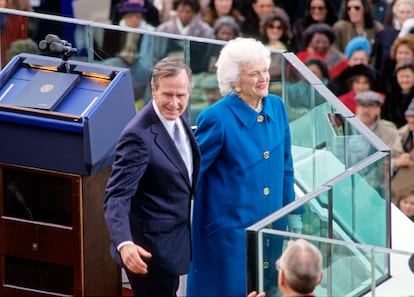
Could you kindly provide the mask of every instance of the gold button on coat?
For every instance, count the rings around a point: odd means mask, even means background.
[[[270,152],[269,151],[265,151],[263,154],[264,159],[268,159],[270,156]]]
[[[268,269],[269,267],[269,263],[270,262],[267,261],[263,262],[263,267],[264,269]]]
[[[270,193],[270,189],[268,187],[264,187],[266,188],[263,188],[263,193],[264,195],[268,195]]]
[[[259,115],[257,118],[257,122],[263,122],[264,120],[264,116],[263,115]]]

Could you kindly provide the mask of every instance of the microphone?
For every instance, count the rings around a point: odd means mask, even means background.
[[[39,48],[42,50],[44,50],[48,48],[49,44],[46,42],[48,41],[42,40],[39,42]]]
[[[71,47],[72,45],[72,44],[65,40],[61,39],[56,35],[52,34],[47,34],[45,38],[45,41],[50,44],[54,42],[62,44],[63,46],[67,46]]]
[[[58,53],[63,53],[68,54],[68,53],[72,54],[77,52],[77,49],[70,46],[66,46],[60,43],[56,42],[51,42],[49,46],[51,51]],[[39,46],[40,48],[40,45]]]

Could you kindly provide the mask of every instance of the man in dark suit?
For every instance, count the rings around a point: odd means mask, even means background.
[[[151,79],[151,87],[153,100],[144,107],[127,126],[121,135],[116,151],[116,157],[107,186],[104,207],[105,217],[112,240],[111,251],[113,258],[124,267],[135,296],[176,296],[179,280],[179,276],[188,272],[191,257],[190,234],[190,207],[198,176],[200,161],[200,153],[186,116],[186,111],[190,95],[191,81],[191,69],[177,58],[167,58],[155,64]],[[175,133],[179,133],[182,139],[178,145],[174,139]]]

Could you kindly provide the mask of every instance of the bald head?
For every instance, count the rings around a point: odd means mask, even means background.
[[[309,294],[313,292],[315,288],[322,280],[322,256],[317,247],[303,239],[299,239],[295,241],[289,241],[287,248],[281,256],[279,264],[282,276],[284,278],[285,284],[292,290],[300,294]]]

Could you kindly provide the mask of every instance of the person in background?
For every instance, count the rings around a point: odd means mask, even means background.
[[[389,13],[390,3],[392,0],[368,0],[369,7],[371,8],[374,19],[378,21],[380,23],[384,24],[384,22],[388,21],[389,17]],[[339,19],[343,19],[344,8],[345,2],[343,1],[338,0],[334,0],[334,1],[341,2],[340,5],[337,10],[339,15],[338,16]]]
[[[393,6],[393,12],[395,16],[398,25],[387,26],[382,30],[378,32],[375,36],[375,47],[373,50],[373,55],[375,58],[375,62],[374,66],[378,72],[382,73],[386,69],[386,65],[390,62],[391,57],[390,56],[391,48],[393,43],[398,36],[401,27],[405,22],[406,20],[414,17],[414,1],[410,0],[397,0]]]
[[[308,0],[307,2],[305,16],[301,18],[294,22],[292,31],[293,35],[292,50],[295,52],[299,52],[305,49],[307,45],[304,42],[304,33],[307,28],[311,25],[315,23],[325,23],[331,26],[337,21],[337,15],[335,10],[330,0]]]
[[[355,99],[357,105],[356,108],[356,116],[376,135],[388,146],[391,147],[395,144],[394,143],[400,139],[398,131],[394,123],[380,118],[381,112],[381,108],[385,98],[376,92],[372,91],[367,91],[356,94]]]
[[[140,56],[141,64],[144,64],[147,68],[151,68],[153,66],[152,59],[150,56],[151,42],[151,36],[148,35],[130,32],[121,32],[113,30],[105,30],[104,35],[103,47],[105,54],[111,57],[118,55],[122,49],[127,43],[129,41],[135,43]],[[144,6],[144,2],[124,1],[119,4],[117,14],[121,17],[118,25],[122,27],[138,29],[148,31],[153,31],[154,27],[150,25],[145,21],[145,17],[147,10]]]
[[[214,38],[213,30],[210,26],[201,19],[200,10],[200,6],[199,1],[195,0],[173,0],[173,8],[176,12],[176,16],[168,21],[162,23],[158,26],[157,31],[162,32],[181,35],[189,36],[193,36],[207,38]]]
[[[139,111],[147,101],[144,99],[145,95],[150,92],[147,89],[150,82],[151,72],[151,68],[148,67],[146,62],[143,61],[143,57],[138,54],[137,43],[133,40],[127,40],[120,52],[116,57],[109,58],[103,61],[103,64],[110,66],[121,67],[130,69],[132,81],[136,108]]]
[[[332,46],[336,39],[336,35],[334,30],[327,24],[323,23],[318,23],[312,25],[305,30],[304,37],[304,41],[308,48],[296,54],[301,61],[306,62],[310,58],[317,58],[324,61],[327,65],[329,70],[331,79],[332,79],[343,71],[347,66],[347,61],[343,53],[342,53]]]
[[[106,188],[106,197],[104,203],[104,213],[112,243],[110,249],[114,260],[124,268],[135,296],[175,296],[179,285],[179,276],[187,273],[191,258],[190,221],[191,202],[197,182],[200,163],[200,153],[190,127],[186,113],[192,83],[191,69],[178,58],[168,57],[158,62],[154,67],[151,80],[153,100],[142,109],[130,122],[121,134],[116,150],[116,156]]]
[[[347,80],[349,77],[348,69],[354,66],[359,64],[363,64],[367,66],[372,68],[372,72],[376,72],[374,68],[370,66],[369,62],[371,51],[371,46],[368,40],[364,37],[359,36],[352,39],[347,45],[345,49],[345,58],[346,56],[348,66],[338,75],[332,80],[328,87],[335,95],[339,96],[344,94],[349,91],[349,86]]]
[[[211,105],[215,103],[220,99],[222,98],[218,84],[217,80],[217,76],[214,74],[208,74],[201,82],[200,87],[204,90],[206,99],[207,99],[208,105]]]
[[[236,38],[240,36],[240,27],[233,17],[228,16],[224,16],[216,20],[213,27],[214,31],[214,35],[216,40],[228,41],[232,39]]]
[[[370,42],[373,49],[375,42],[375,34],[383,29],[383,25],[374,18],[370,5],[368,0],[346,0],[344,7],[345,13],[343,13],[343,19],[337,21],[333,26],[333,28],[337,34],[337,38],[335,42],[335,46],[339,51],[344,52],[347,43],[353,38],[357,36],[362,36],[367,38]]]
[[[221,51],[217,64],[217,79],[221,93],[224,97],[211,106],[203,110],[198,117],[195,135],[201,151],[202,159],[199,184],[194,199],[193,224],[193,256],[188,279],[187,296],[246,296],[246,257],[245,228],[295,200],[289,124],[286,109],[280,97],[268,93],[270,77],[269,71],[270,61],[270,50],[260,42],[251,38],[236,38],[228,42]],[[281,242],[273,242],[269,237],[270,246],[266,252],[265,261],[274,262],[282,248]],[[301,214],[290,214],[290,227],[300,232],[301,228]],[[276,277],[276,271],[270,268],[265,274],[266,290]],[[274,228],[282,230],[286,229],[288,223],[284,220],[276,222]]]
[[[367,65],[359,64],[352,67],[347,68],[342,75],[342,77],[348,86],[348,92],[338,97],[339,99],[351,112],[356,113],[356,104],[355,97],[357,94],[371,90],[374,90],[376,76],[375,72],[373,68]],[[385,96],[382,93],[381,96]]]
[[[117,25],[118,25],[121,20],[122,16],[123,15],[119,13],[119,9],[122,7],[124,2],[141,3],[143,7],[144,7],[146,12],[145,15],[145,21],[149,24],[154,27],[157,27],[160,23],[160,18],[158,9],[155,7],[152,0],[111,0],[110,16],[111,22],[112,24]]]
[[[396,88],[398,84],[395,71],[396,69],[396,65],[404,60],[409,61],[414,61],[414,35],[410,34],[401,37],[397,37],[394,42],[391,48],[390,55],[390,59],[386,61],[386,65],[383,65],[383,69],[380,73],[379,82],[380,91],[386,93],[390,93]]]
[[[217,20],[214,25],[214,34],[216,40],[228,41],[236,38],[240,36],[240,28],[238,24],[233,17],[226,16],[218,19]],[[195,64],[203,64],[203,61],[207,60],[207,72],[212,73],[216,73],[216,63],[222,47],[221,45],[211,44],[206,45],[202,45],[204,52],[203,56],[198,56]],[[197,66],[192,67],[197,69]]]
[[[213,27],[215,23],[219,18],[227,16],[233,17],[240,26],[245,20],[245,18],[237,9],[234,0],[210,0],[207,10],[203,16],[203,20],[211,26]]]
[[[402,189],[396,194],[395,201],[396,206],[412,221],[414,222],[414,182],[412,185],[407,187],[407,188]]]
[[[32,18],[30,22],[33,29],[34,33],[31,37],[34,41],[38,43],[44,38],[46,34],[52,34],[56,35],[60,38],[69,42],[78,49],[77,55],[81,53],[81,48],[77,44],[75,37],[78,25],[63,22],[51,21],[49,20]],[[65,17],[74,18],[75,16],[73,5],[73,0],[41,0],[39,4],[34,9],[35,12],[44,14],[61,16]],[[13,2],[30,2],[27,0],[16,0]],[[27,5],[23,6],[27,8]]]
[[[251,37],[259,40],[261,35],[260,32],[260,24],[264,19],[269,12],[276,6],[273,0],[252,0],[248,6],[246,12],[243,14],[246,18],[241,27],[241,32],[244,37]]]
[[[388,120],[393,122],[399,129],[407,123],[405,116],[405,112],[414,96],[414,62],[409,60],[403,60],[396,65],[395,72],[397,83],[386,95],[381,117]]]
[[[145,17],[147,10],[142,2],[124,1],[119,5],[118,10],[118,14],[120,15],[120,19],[118,25],[125,27],[138,29],[150,31],[154,31],[154,27],[150,25],[145,21]]]
[[[310,97],[311,92],[311,86],[308,81],[307,81],[301,77],[298,81],[292,82],[288,85],[287,92],[285,99],[288,107],[289,121],[290,122],[308,113],[314,107],[325,102],[324,98],[317,92],[314,93],[315,97],[313,102]],[[325,86],[329,85],[330,81],[329,71],[327,67],[326,63],[319,59],[314,58],[310,58],[304,63],[321,81]]]
[[[278,7],[275,7],[270,11],[262,21],[260,25],[260,29],[262,37],[261,40],[265,45],[271,48],[282,50],[286,50],[290,49],[291,45],[292,34],[289,16],[288,16],[284,10]]]
[[[288,241],[286,250],[283,253],[279,260],[277,260],[275,264],[279,272],[277,281],[279,289],[283,297],[298,296],[315,296],[315,289],[321,282],[323,278],[322,263],[323,265],[322,255],[317,247],[304,239],[297,239]],[[266,297],[264,293],[257,294],[256,292],[251,292],[247,297]]]
[[[400,141],[396,142],[392,148],[399,153],[396,157],[394,164],[393,162],[394,167],[392,168],[394,175],[391,181],[392,196],[395,203],[395,198],[398,193],[403,189],[413,186],[414,162],[414,100],[411,100],[410,104],[405,112],[405,116],[407,124],[403,126],[399,129]]]
[[[370,0],[369,2],[371,6],[372,11],[375,19],[379,22],[383,24],[389,5],[388,0]]]
[[[214,39],[214,35],[213,28],[201,19],[200,8],[200,4],[198,0],[173,0],[173,8],[177,14],[171,18],[171,19],[159,25],[156,31],[186,36],[191,36]],[[183,60],[184,43],[182,40],[178,40],[162,37],[154,38],[154,55],[155,61],[167,56],[180,56]],[[200,57],[205,55],[205,44],[198,42],[192,42],[190,46],[190,57]],[[193,63],[190,67],[195,74],[205,70],[205,62],[200,65]]]
[[[41,53],[38,46],[32,39],[28,38],[29,39],[25,39],[17,40],[11,43],[10,47],[8,50],[8,59],[10,60],[17,55],[21,53],[37,54]]]
[[[292,35],[290,21],[289,17],[283,9],[278,7],[275,7],[270,11],[262,21],[260,30],[262,35],[261,41],[267,46],[272,49],[285,50],[290,49]],[[282,57],[280,54],[272,53],[271,65],[269,70],[272,82],[281,80],[282,64]]]
[[[9,55],[8,51],[11,45],[14,41],[28,38],[29,30],[29,18],[26,16],[17,15],[13,14],[2,14],[0,17],[0,21],[1,29],[0,27],[1,41],[0,47],[1,55],[1,69],[9,62]],[[27,0],[18,1],[14,0],[8,0],[4,1],[0,1],[0,8],[16,9],[17,10],[33,11],[29,1]]]
[[[7,0],[7,8],[12,9],[27,11],[33,11],[33,8],[29,0]],[[73,15],[69,15],[72,17],[73,17]],[[69,2],[71,2],[70,0]]]
[[[350,67],[354,66],[358,64],[363,64],[368,65],[370,61],[371,51],[371,47],[370,43],[368,39],[364,37],[359,36],[350,40],[350,41],[345,48],[345,56],[348,62],[348,66]]]

